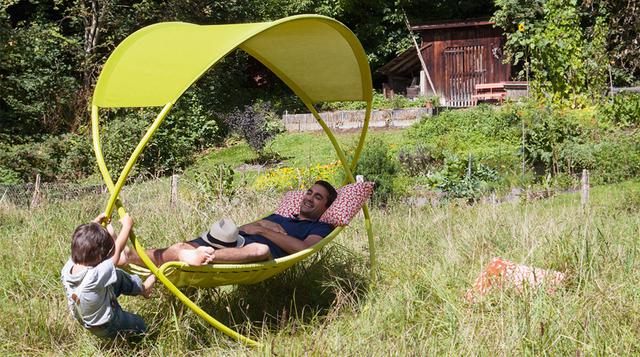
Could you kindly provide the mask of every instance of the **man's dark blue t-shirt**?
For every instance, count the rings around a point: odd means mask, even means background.
[[[334,228],[330,225],[324,222],[305,220],[301,220],[296,217],[290,218],[274,214],[273,214],[263,219],[279,224],[286,232],[289,236],[294,237],[302,241],[310,235],[317,235],[323,237],[327,236]],[[261,243],[269,246],[271,254],[274,259],[289,255],[273,242],[259,235],[249,235],[241,231],[240,233],[245,239],[245,245],[251,243]]]

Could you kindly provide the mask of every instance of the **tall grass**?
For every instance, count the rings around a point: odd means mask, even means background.
[[[117,355],[261,355],[270,352],[280,355],[582,355],[609,354],[632,355],[640,353],[640,192],[639,181],[592,189],[590,205],[583,211],[578,195],[563,195],[540,201],[469,206],[453,204],[439,207],[414,207],[392,202],[384,209],[372,208],[379,259],[377,280],[369,282],[366,235],[358,219],[327,249],[284,274],[257,285],[214,289],[185,289],[186,293],[217,319],[265,343],[265,349],[253,350],[239,345],[207,325],[159,285],[153,300],[125,297],[119,299],[125,308],[143,315],[152,332],[139,343],[102,342],[81,329],[68,314],[59,277],[60,268],[69,255],[71,231],[80,223],[90,220],[102,209],[107,196],[93,196],[68,202],[43,204],[31,210],[0,203],[0,354]],[[169,203],[169,183],[164,179],[128,186],[121,196],[136,222],[135,229],[144,246],[162,246],[197,236],[217,217],[228,216],[241,223],[260,217],[277,204],[278,197],[246,191],[231,199],[202,198],[186,181],[181,185],[180,202],[173,208]],[[508,290],[496,292],[477,305],[469,305],[462,296],[485,264],[494,256],[567,273],[568,280],[556,294],[527,290],[522,295]]]

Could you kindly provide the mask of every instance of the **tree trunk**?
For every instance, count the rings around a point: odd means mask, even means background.
[[[84,34],[84,44],[85,60],[83,66],[83,84],[85,89],[92,87],[95,76],[96,65],[94,58],[95,50],[100,40],[100,34],[103,24],[104,15],[108,12],[109,1],[104,1],[92,0],[87,3],[83,2],[81,10],[82,11],[81,15],[85,27]]]

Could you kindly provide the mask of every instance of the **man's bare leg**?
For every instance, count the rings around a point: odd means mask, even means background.
[[[190,265],[204,265],[209,264],[215,255],[215,251],[212,247],[195,245],[190,243],[178,243],[166,248],[146,250],[146,253],[152,262],[158,266],[170,261],[179,261],[184,262]],[[132,264],[141,265],[145,265],[142,261],[135,250],[127,247],[122,252],[118,265]]]
[[[271,259],[271,255],[268,246],[260,243],[252,243],[240,248],[228,248],[215,250],[207,246],[201,246],[191,243],[177,243],[167,248],[155,249],[150,249],[145,251],[154,264],[159,265],[169,261],[181,261],[193,265],[204,265],[212,263],[220,263],[224,264],[258,262]],[[126,246],[117,265],[123,265],[131,263],[138,265],[145,265],[142,261],[135,250]]]
[[[206,265],[212,262],[212,260],[215,256],[215,252],[214,248],[206,246],[201,246],[194,249],[183,249],[178,252],[178,260],[193,266]]]

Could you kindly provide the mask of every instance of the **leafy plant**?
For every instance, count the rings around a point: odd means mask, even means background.
[[[257,102],[253,105],[247,105],[242,110],[236,109],[229,113],[225,119],[225,123],[236,133],[246,140],[249,145],[257,152],[260,157],[268,157],[264,152],[266,146],[269,141],[273,139],[276,135],[284,130],[283,124],[277,115],[271,109],[269,103],[261,102]]]
[[[562,155],[567,152],[562,148],[570,143],[580,143],[589,142],[603,134],[603,130],[594,119],[592,110],[577,110],[571,111],[555,110],[550,107],[531,107],[523,109],[520,113],[525,124],[525,157],[528,163],[537,169],[539,175],[550,173],[556,175],[563,171],[570,172],[570,162]]]
[[[201,194],[208,200],[218,197],[225,196],[230,197],[235,193],[234,186],[234,178],[235,172],[231,165],[219,164],[218,165],[202,167],[190,174],[193,178]]]
[[[475,161],[471,155],[466,161],[455,155],[447,155],[444,160],[444,164],[441,170],[427,175],[428,180],[432,186],[446,193],[451,197],[475,199],[486,193],[492,188],[492,184],[498,180],[498,175],[496,171],[485,165]]]
[[[400,164],[391,152],[389,145],[378,139],[374,139],[367,142],[356,167],[355,173],[364,176],[366,180],[375,182],[375,189],[372,199],[379,204],[386,204],[389,200],[402,193],[400,187],[394,185],[394,182],[400,174]]]
[[[562,0],[497,0],[493,21],[506,32],[507,40],[505,46],[506,60],[516,65],[523,65],[520,77],[527,80],[532,79],[531,87],[541,100],[549,100],[555,104],[578,106],[584,106],[589,98],[601,98],[606,88],[607,68],[609,63],[606,48],[607,25],[606,12],[584,14],[580,13],[577,0],[566,1]]]
[[[420,145],[413,149],[407,148],[402,148],[398,153],[398,159],[403,169],[406,170],[409,175],[414,176],[427,173],[431,169],[442,164],[442,160],[438,155],[434,153],[435,149]]]
[[[612,101],[602,106],[601,109],[602,114],[608,119],[619,126],[624,127],[636,126],[640,125],[640,93],[624,92],[615,95]]]

